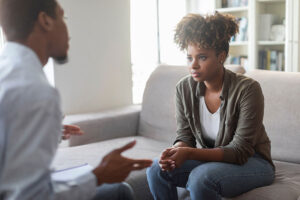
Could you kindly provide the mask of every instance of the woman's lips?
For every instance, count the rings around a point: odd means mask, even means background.
[[[200,73],[194,72],[191,73],[192,77],[196,77],[194,78],[200,77]]]

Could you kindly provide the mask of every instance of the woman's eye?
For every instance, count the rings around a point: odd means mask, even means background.
[[[206,56],[199,56],[199,59],[204,61],[208,58]]]
[[[190,62],[192,62],[192,57],[187,57],[187,61]]]

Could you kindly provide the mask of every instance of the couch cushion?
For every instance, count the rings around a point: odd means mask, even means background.
[[[84,145],[58,149],[58,151],[53,162],[52,166],[56,169],[62,169],[87,163],[95,167],[97,166],[104,155],[105,155],[113,149],[121,146],[125,144],[133,139],[137,139],[137,145],[132,149],[127,151],[122,154],[131,158],[142,158],[151,159],[159,157],[160,153],[171,144],[163,142],[161,142],[151,139],[143,137],[137,136],[139,137],[127,137],[115,139]],[[145,168],[144,170],[132,172],[126,181],[132,186],[136,196],[136,199],[151,200],[153,199],[148,186],[147,182]]]
[[[137,134],[147,137],[167,142],[171,145],[175,139],[176,135],[175,106],[175,87],[178,81],[183,77],[188,74],[187,67],[183,66],[159,66],[151,75],[147,82],[143,97],[142,110],[140,114],[139,133]]]
[[[263,187],[258,188],[243,194],[238,197],[231,199],[234,200],[272,200],[277,199],[292,200],[296,200],[300,195],[300,165],[291,163],[276,161],[278,162],[274,162],[274,163],[276,167],[276,176],[275,180],[273,184],[269,186]]]
[[[250,77],[251,77],[260,83],[265,99],[265,108],[264,123],[268,136],[270,137],[271,143],[272,158],[276,160],[296,162],[300,164],[300,157],[298,153],[300,152],[300,147],[299,143],[300,139],[300,73],[277,72],[273,71],[255,70],[245,74]]]
[[[137,144],[131,149],[123,153],[126,157],[127,156],[134,158],[143,158],[152,159],[158,157],[162,151],[166,148],[170,146],[169,144],[164,142],[160,142],[155,140],[143,137],[138,136],[136,137],[126,137],[108,140],[100,142],[93,143],[85,145],[63,148],[59,148],[53,161],[52,166],[56,169],[62,169],[82,164],[87,163],[95,167],[98,165],[103,156],[110,152],[113,149],[120,147],[133,139],[137,140]]]
[[[297,200],[300,196],[300,165],[298,164],[289,163],[285,162],[275,161],[274,163],[276,167],[276,177],[274,182],[272,185],[258,188],[252,190],[237,197],[233,198],[223,198],[223,200],[272,200],[276,199],[281,200]],[[186,191],[182,191],[182,200],[190,200],[187,189]]]

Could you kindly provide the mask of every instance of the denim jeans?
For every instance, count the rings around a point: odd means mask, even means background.
[[[133,191],[129,184],[125,183],[117,183],[115,184],[104,184],[98,187],[97,190],[96,196],[92,199],[95,200],[134,200]]]
[[[158,160],[154,160],[153,165],[147,169],[147,179],[152,194],[155,200],[174,200],[178,199],[176,187],[184,187],[189,191],[192,200],[219,200],[223,197],[228,197],[226,198],[234,197],[258,187],[269,185],[274,181],[275,173],[271,164],[256,154],[247,160],[249,161],[243,165],[239,165],[219,162],[204,162],[192,160],[188,160],[180,167],[168,172],[162,171],[159,165]]]

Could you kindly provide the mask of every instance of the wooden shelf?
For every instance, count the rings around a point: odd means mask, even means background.
[[[248,11],[248,6],[245,6],[241,7],[234,7],[222,8],[218,8],[215,10],[221,13],[233,13],[240,12],[244,12]]]
[[[285,45],[285,42],[283,41],[258,41],[258,45],[272,46],[279,45]]]
[[[285,0],[258,0],[259,3],[285,3]]]
[[[233,41],[235,42],[230,42],[230,46],[234,47],[235,46],[244,46],[248,45],[248,41]]]

